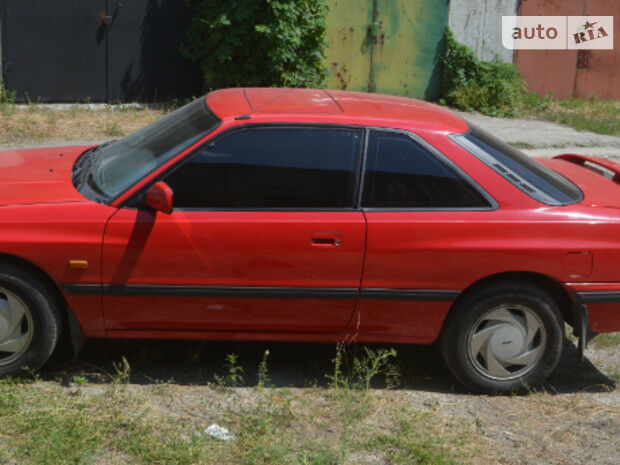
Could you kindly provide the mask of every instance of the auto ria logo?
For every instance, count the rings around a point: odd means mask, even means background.
[[[502,42],[504,47],[508,49],[613,49],[613,16],[502,16]]]

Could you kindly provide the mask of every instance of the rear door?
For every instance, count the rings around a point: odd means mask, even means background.
[[[162,179],[174,190],[174,213],[168,215],[132,208],[122,208],[110,220],[106,230],[103,253],[104,310],[107,328],[112,329],[175,329],[188,330],[337,332],[344,329],[351,318],[360,285],[365,239],[365,221],[362,213],[354,208],[364,133],[356,129],[288,126],[273,127],[250,127],[220,136],[197,151],[184,163]]]

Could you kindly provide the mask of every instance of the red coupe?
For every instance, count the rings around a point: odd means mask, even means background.
[[[376,342],[430,344],[438,341],[448,367],[467,389],[488,392],[508,392],[543,381],[556,366],[562,350],[565,321],[580,338],[581,351],[592,332],[620,331],[620,165],[603,159],[569,154],[542,160],[531,159],[445,108],[412,99],[352,92],[303,89],[247,89],[216,90],[129,136],[97,146],[12,150],[0,153],[0,375],[16,374],[24,367],[37,368],[47,360],[61,337],[69,337],[78,348],[83,338],[156,338]]]

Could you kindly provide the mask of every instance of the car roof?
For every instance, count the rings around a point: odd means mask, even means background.
[[[402,97],[371,93],[336,90],[293,88],[235,88],[218,90],[207,94],[207,103],[213,112],[224,121],[237,118],[250,119],[254,122],[307,122],[387,127],[408,130],[418,128],[423,128],[452,133],[461,133],[467,131],[468,125],[461,117],[446,108],[424,101]]]

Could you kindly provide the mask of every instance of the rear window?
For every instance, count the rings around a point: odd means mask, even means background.
[[[566,178],[516,149],[474,125],[470,124],[470,130],[466,133],[452,136],[452,139],[462,147],[485,163],[508,181],[536,200],[549,205],[565,205],[580,202],[584,196],[578,187]]]

